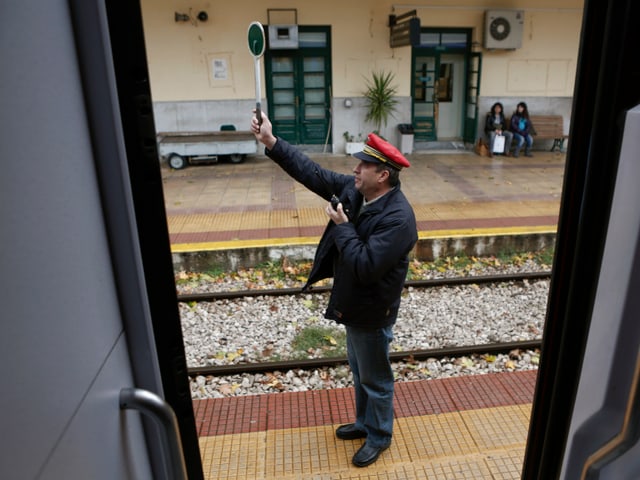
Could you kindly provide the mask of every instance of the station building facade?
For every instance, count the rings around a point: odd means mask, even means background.
[[[271,3],[258,2],[141,0],[156,127],[157,131],[198,131],[219,130],[222,125],[233,125],[239,130],[247,130],[252,109],[256,106],[256,63],[248,44],[248,29],[251,22],[261,22],[265,31],[265,51],[259,62],[261,107],[271,118],[276,134],[310,151],[344,152],[347,139],[359,140],[378,127],[366,119],[365,90],[375,74],[391,74],[397,109],[378,132],[394,143],[400,142],[398,124],[412,125],[415,149],[439,148],[446,144],[470,146],[482,133],[485,115],[496,100],[502,102],[508,117],[520,101],[526,101],[532,114],[561,114],[568,134],[584,4],[579,0],[521,0],[488,2],[479,0],[427,0],[401,5],[382,0],[301,2],[279,0]]]

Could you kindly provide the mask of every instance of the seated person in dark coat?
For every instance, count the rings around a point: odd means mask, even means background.
[[[531,134],[533,131],[533,127],[529,115],[527,104],[524,102],[520,102],[511,118],[511,130],[513,133],[513,137],[516,142],[514,153],[514,157],[518,157],[522,146],[525,145],[525,156],[532,157],[531,149],[533,142],[533,138]]]
[[[485,133],[487,137],[489,148],[489,156],[493,155],[495,140],[496,136],[503,135],[505,139],[503,154],[509,155],[513,136],[511,132],[507,130],[507,126],[506,119],[503,112],[503,105],[499,102],[494,103],[486,117],[485,126]]]

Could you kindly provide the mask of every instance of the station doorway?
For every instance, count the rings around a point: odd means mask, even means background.
[[[274,133],[293,144],[302,145],[321,145],[329,141],[331,116],[330,104],[331,100],[331,31],[329,26],[299,26],[299,48],[276,49],[269,47],[265,54],[265,68],[266,90],[270,119],[273,125]]]
[[[416,141],[461,141],[473,143],[476,137],[478,112],[477,103],[480,85],[481,58],[479,53],[471,53],[471,29],[422,29],[420,37],[420,45],[412,49],[412,119]]]
[[[441,55],[440,62],[439,75],[436,94],[439,107],[439,113],[436,126],[439,140],[461,140],[463,133],[463,117],[462,119],[464,96],[464,85],[462,81],[464,76],[464,55]]]

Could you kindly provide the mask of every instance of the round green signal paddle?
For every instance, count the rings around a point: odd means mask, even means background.
[[[254,58],[255,72],[256,96],[256,117],[259,125],[262,125],[261,106],[261,89],[260,58],[263,54],[265,49],[265,36],[263,26],[258,22],[253,22],[249,25],[248,32],[248,43],[249,49]]]

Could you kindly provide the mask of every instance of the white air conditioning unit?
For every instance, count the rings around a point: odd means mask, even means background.
[[[524,11],[520,10],[487,10],[485,16],[484,47],[488,49],[514,49],[521,48],[522,44],[524,17]]]
[[[299,45],[298,36],[298,25],[268,25],[269,39],[269,49],[297,49]]]

